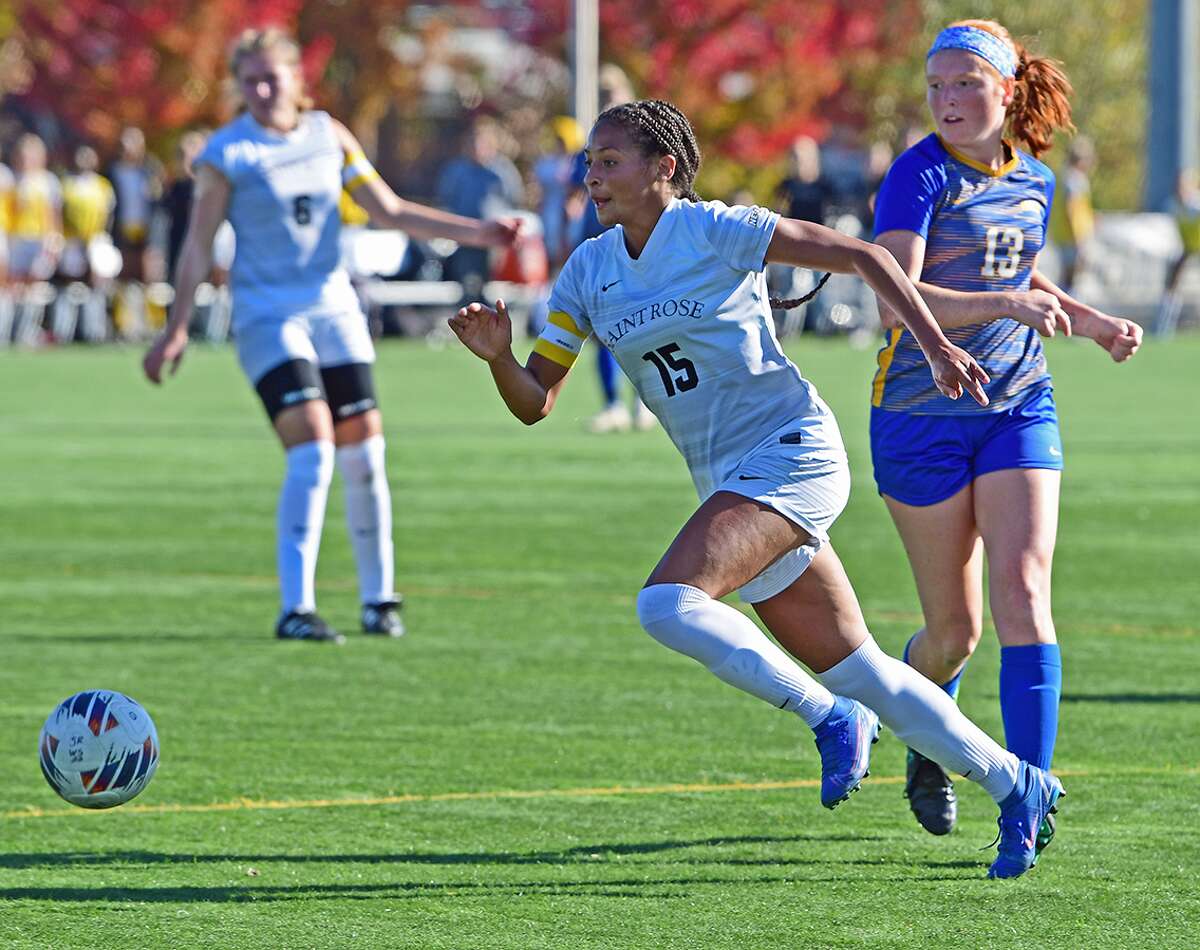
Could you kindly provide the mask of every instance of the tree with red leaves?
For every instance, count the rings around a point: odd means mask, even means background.
[[[624,67],[640,96],[670,99],[690,117],[706,155],[701,185],[709,193],[722,195],[747,182],[763,192],[767,182],[778,177],[778,162],[796,136],[805,133],[822,139],[834,123],[863,128],[869,122],[870,96],[861,92],[873,70],[908,51],[922,22],[920,3],[912,0],[676,0],[668,5],[634,0],[607,0],[600,4],[601,58]],[[566,6],[561,0],[531,0],[540,14],[529,30],[529,41],[552,48],[563,44]]]

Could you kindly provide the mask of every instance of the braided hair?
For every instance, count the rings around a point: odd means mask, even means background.
[[[625,128],[636,146],[646,155],[672,155],[676,160],[676,169],[670,180],[677,195],[687,200],[700,201],[693,185],[701,163],[701,156],[694,132],[686,116],[671,103],[661,100],[639,100],[611,107],[600,114],[595,123],[611,123]]]
[[[693,187],[701,162],[701,155],[694,131],[687,117],[674,105],[666,101],[652,99],[635,101],[614,106],[601,113],[596,121],[597,126],[603,122],[615,124],[625,129],[636,147],[645,155],[672,155],[676,160],[676,169],[670,180],[678,197],[697,202],[701,200]],[[772,297],[769,302],[774,309],[791,309],[813,298],[831,277],[827,272],[809,293],[799,298],[782,300]]]

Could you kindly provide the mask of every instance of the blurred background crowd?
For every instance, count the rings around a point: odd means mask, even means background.
[[[345,253],[377,333],[439,334],[445,313],[464,299],[502,292],[516,303],[530,330],[537,330],[549,281],[575,245],[595,231],[581,182],[584,129],[571,115],[571,9],[564,0],[489,0],[430,4],[393,0],[268,0],[248,6],[235,0],[0,1],[0,348],[144,338],[162,324],[191,200],[191,164],[210,131],[233,117],[224,52],[246,26],[281,25],[301,39],[306,78],[315,100],[354,130],[384,178],[403,196],[474,216],[522,215],[525,239],[505,255],[368,231],[362,211],[344,197]],[[1058,143],[1049,158],[1060,179],[1045,269],[1068,288],[1165,336],[1200,319],[1200,269],[1186,266],[1200,246],[1200,209],[1194,172],[1182,167],[1172,193],[1148,190],[1151,0],[1078,0],[1068,8],[1052,0],[961,2],[957,0],[678,0],[669,4],[606,0],[599,8],[599,107],[639,96],[673,99],[691,116],[706,156],[697,187],[704,197],[766,206],[870,238],[874,192],[895,155],[929,132],[923,97],[923,58],[930,37],[944,23],[965,16],[994,17],[1064,64],[1075,86],[1076,137]],[[848,333],[872,341],[878,324],[873,299],[851,278],[835,278],[811,305],[779,316],[781,332]],[[235,249],[228,230],[218,235],[214,273],[199,293],[195,335],[222,342],[230,324],[223,276]],[[791,270],[769,275],[781,297],[805,292],[812,276]]]

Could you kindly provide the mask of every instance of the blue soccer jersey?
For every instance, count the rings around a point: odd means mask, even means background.
[[[932,134],[902,154],[889,171],[876,197],[875,235],[895,230],[910,230],[927,240],[921,281],[966,292],[1028,290],[1037,256],[1044,244],[1054,189],[1054,175],[1046,165],[1013,148],[1008,162],[995,171],[960,154]],[[950,340],[970,353],[992,377],[985,388],[991,403],[986,408],[965,397],[954,401],[938,392],[916,339],[903,328],[892,329],[879,353],[871,404],[882,409],[920,414],[970,414],[1000,411],[1026,397],[1035,387],[1048,386],[1050,379],[1039,335],[1033,329],[1005,316],[988,322],[944,330]]]

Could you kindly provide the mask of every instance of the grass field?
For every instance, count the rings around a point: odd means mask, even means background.
[[[915,826],[902,799],[903,748],[885,734],[862,792],[833,814],[818,806],[816,753],[802,723],[734,691],[642,634],[632,608],[635,591],[695,502],[685,469],[661,432],[595,437],[581,431],[598,398],[586,365],[551,420],[527,432],[504,412],[482,367],[460,349],[385,343],[377,373],[387,421],[400,585],[408,597],[409,637],[388,643],[356,636],[356,586],[335,485],[318,576],[321,611],[352,634],[343,649],[274,641],[273,514],[281,457],[230,352],[197,349],[161,393],[140,381],[137,351],[111,348],[0,354],[0,947],[426,948],[1195,947],[1200,943],[1200,423],[1200,337],[1147,345],[1131,365],[1116,368],[1089,343],[1051,344],[1067,457],[1054,601],[1067,670],[1057,766],[1068,789],[1055,845],[1034,872],[1013,883],[984,880],[995,824],[992,802],[962,782],[959,831],[937,840]],[[839,414],[857,484],[833,535],[879,641],[894,652],[920,621],[907,564],[869,475],[865,401],[873,357],[840,341],[799,340],[789,350]],[[97,815],[63,805],[41,779],[34,749],[38,727],[58,699],[95,685],[129,692],[155,716],[163,748],[158,777],[133,804]],[[963,686],[963,708],[998,737],[997,644],[987,635]]]

